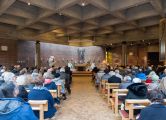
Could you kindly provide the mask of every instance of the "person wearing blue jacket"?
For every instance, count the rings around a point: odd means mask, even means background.
[[[19,91],[17,87],[18,86],[16,86],[11,82],[9,83],[3,83],[0,87],[0,104],[1,102],[0,107],[0,120],[38,120],[38,119],[33,112],[31,106],[30,107],[29,103],[25,102],[24,100],[20,98],[16,98],[17,94],[18,96]]]
[[[35,85],[36,86],[32,89],[30,91],[28,95],[28,100],[48,100],[48,111],[44,112],[44,119],[51,118],[55,115],[56,111],[57,111],[54,104],[55,104],[54,100],[51,94],[46,87],[43,87],[44,79],[43,77],[39,76],[37,77],[36,77],[34,81]],[[35,115],[38,117],[39,117],[39,113],[38,111],[34,111]]]
[[[163,103],[164,103],[164,97],[160,91],[156,90],[151,90],[148,96],[148,97],[151,102],[151,104],[143,109],[142,109],[139,117],[138,120],[165,120],[166,118],[166,108]]]

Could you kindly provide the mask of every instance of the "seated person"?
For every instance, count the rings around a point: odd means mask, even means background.
[[[165,99],[166,97],[166,77],[162,78],[162,80],[160,82],[159,89],[163,95]]]
[[[44,79],[44,87],[45,87],[49,90],[57,90],[57,86],[56,86],[55,82],[52,81],[52,77],[50,76],[48,76],[50,75],[46,73],[44,77],[45,81]]]
[[[64,80],[60,79],[60,75],[61,74],[57,73],[56,72],[55,77],[52,81],[56,83],[55,84],[58,86],[59,84],[61,87],[61,93],[63,97],[64,101],[66,98],[65,85],[65,84]]]
[[[147,99],[147,95],[148,91],[146,85],[143,83],[141,83],[141,79],[137,78],[134,78],[133,80],[133,84],[132,84],[127,87],[128,91],[127,95],[125,99]],[[135,110],[134,113],[136,116],[139,112],[140,114],[140,110]],[[126,112],[128,112],[127,110]]]
[[[107,80],[112,76],[108,73],[111,72],[107,69],[105,69],[104,71],[104,75],[100,78],[103,80]]]
[[[120,78],[122,81],[123,78],[121,74],[120,76],[120,72],[117,68],[115,71],[115,76]]]
[[[29,79],[28,75],[21,75],[17,77],[15,83],[16,81],[17,86],[18,84],[19,93],[17,97],[19,97],[25,100],[26,101],[28,101],[28,93],[25,88],[26,88],[29,83],[30,78],[29,80],[28,77]]]
[[[162,78],[166,77],[166,70],[165,68],[162,74],[161,74],[159,78],[162,79]]]
[[[147,97],[147,93],[148,91],[146,85],[143,83],[140,82],[142,81],[138,78],[134,78],[133,80],[133,84],[130,85],[126,88],[129,90],[127,95],[126,98],[127,99],[146,99]]]
[[[30,91],[28,95],[28,100],[48,100],[48,111],[44,112],[44,116],[45,120],[47,118],[52,118],[55,114],[57,110],[56,109],[54,105],[54,100],[51,94],[47,89],[48,88],[43,87],[44,79],[43,77],[39,76],[37,78],[36,76],[34,83],[35,81],[35,87],[32,89]],[[35,115],[38,117],[39,117],[39,113],[38,111],[34,111]]]
[[[114,72],[113,74],[112,72],[112,76],[108,79],[108,83],[121,83],[121,78],[117,77]]]
[[[166,118],[166,108],[164,104],[163,105],[164,100],[163,102],[163,96],[161,92],[156,90],[153,90],[149,92],[148,97],[151,102],[151,104],[147,107],[141,110],[141,112],[138,120],[165,120]]]
[[[159,76],[155,74],[151,76],[152,84],[151,82],[148,86],[148,89],[155,90],[153,89],[158,89],[159,87]]]
[[[128,86],[132,84],[132,80],[130,76],[128,75],[124,77],[124,81],[120,84],[120,89],[127,89]]]
[[[22,100],[23,99],[16,98],[19,93],[19,91],[16,85],[13,84],[13,82],[8,82],[10,83],[3,83],[0,87],[0,120],[38,120],[36,116],[34,114],[30,105]]]
[[[55,83],[50,79],[45,79],[44,83],[44,87],[45,87],[49,90],[57,90],[57,87]],[[60,100],[58,98],[54,98],[55,103],[60,104]],[[58,108],[58,105],[57,106]]]
[[[142,82],[146,81],[147,78],[146,77],[145,73],[143,73],[142,69],[139,69],[138,73],[136,74],[136,78],[142,79],[141,80]]]

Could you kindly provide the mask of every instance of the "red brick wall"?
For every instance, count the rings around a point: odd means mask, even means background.
[[[0,64],[1,64],[6,66],[15,65],[17,61],[17,41],[13,40],[5,39],[0,39]],[[1,51],[1,46],[7,46],[8,48],[8,50],[6,51]]]

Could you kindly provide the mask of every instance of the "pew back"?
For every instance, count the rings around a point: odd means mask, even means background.
[[[32,110],[36,110],[39,111],[39,118],[40,120],[44,120],[44,111],[48,111],[48,101],[46,100],[30,100],[28,101],[32,108]]]

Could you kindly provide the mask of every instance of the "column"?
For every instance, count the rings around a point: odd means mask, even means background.
[[[160,20],[159,29],[159,55],[160,61],[165,61],[166,64],[166,18],[164,18]]]
[[[40,67],[41,63],[40,54],[40,41],[36,41],[35,46],[35,66]]]
[[[127,65],[127,45],[125,41],[123,41],[122,44],[122,65],[125,66]]]

